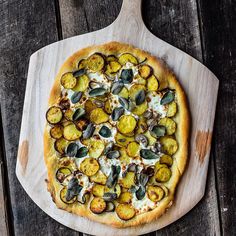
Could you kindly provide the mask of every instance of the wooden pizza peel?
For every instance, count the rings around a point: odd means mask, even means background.
[[[43,48],[34,53],[31,57],[29,66],[19,145],[16,169],[16,174],[20,182],[25,190],[35,203],[45,212],[60,223],[80,232],[96,235],[117,235],[137,235],[146,233],[157,230],[170,224],[180,218],[194,207],[204,195],[205,189],[213,127],[219,82],[212,72],[194,58],[156,37],[147,29],[142,20],[141,7],[141,0],[123,0],[123,3],[120,14],[114,22],[106,28],[90,33],[70,38],[54,43]],[[47,191],[45,181],[47,174],[43,156],[43,135],[45,124],[45,114],[47,109],[49,94],[60,67],[67,58],[75,52],[85,47],[97,44],[102,44],[111,41],[117,41],[134,45],[136,47],[149,52],[159,58],[164,60],[177,76],[187,95],[191,114],[190,154],[186,170],[178,186],[173,206],[162,217],[151,223],[139,226],[122,229],[118,229],[105,225],[71,214],[56,207]]]

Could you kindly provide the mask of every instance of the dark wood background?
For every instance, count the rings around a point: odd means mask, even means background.
[[[160,38],[181,49],[199,60],[215,73],[220,81],[220,86],[209,169],[208,178],[205,196],[196,207],[175,223],[159,231],[147,235],[236,235],[236,82],[236,1],[230,0],[143,0],[143,19],[149,30]],[[1,175],[0,186],[0,235],[17,235],[21,236],[42,235],[82,235],[56,222],[39,209],[24,191],[16,178],[15,167],[24,98],[29,58],[32,53],[46,45],[65,38],[103,28],[113,22],[117,16],[121,7],[122,0],[36,0],[0,0],[0,100],[1,110],[0,133],[1,137],[0,154]]]

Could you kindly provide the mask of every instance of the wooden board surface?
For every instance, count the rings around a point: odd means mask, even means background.
[[[208,0],[200,1],[175,0],[165,1],[145,0],[143,7],[143,16],[146,25],[155,35],[201,60],[202,50],[199,46],[203,45],[203,61],[217,76],[221,82],[219,93],[220,98],[218,102],[213,140],[212,153],[206,193],[202,201],[192,210],[178,221],[163,229],[158,231],[157,235],[220,235],[221,228],[225,235],[235,235],[236,227],[234,223],[236,219],[236,213],[234,201],[236,194],[234,184],[236,175],[234,163],[235,149],[235,122],[229,122],[234,120],[236,116],[235,93],[235,60],[236,52],[232,42],[235,37],[236,29],[232,23],[236,15],[235,6],[232,1],[212,1]],[[64,18],[69,16],[61,13],[61,23],[56,24],[56,15],[60,12],[55,7],[54,2],[33,0],[17,1],[10,0],[0,2],[1,28],[0,39],[1,43],[0,48],[1,53],[0,64],[0,92],[6,155],[5,169],[7,165],[9,182],[4,183],[8,186],[10,182],[10,194],[12,206],[12,214],[15,218],[10,219],[11,229],[15,231],[15,235],[32,235],[36,233],[40,235],[79,235],[74,231],[61,225],[52,219],[37,207],[27,195],[15,177],[15,165],[20,123],[22,112],[29,56],[36,50],[58,39],[60,28],[65,23]],[[105,0],[95,5],[98,1],[92,0],[81,1],[73,0],[61,0],[60,5],[67,7],[71,5],[74,11],[69,13],[77,19],[76,28],[71,25],[70,34],[63,30],[63,36],[68,37],[105,27],[112,22],[117,15],[121,4],[121,0],[114,1]],[[92,20],[95,13],[97,17],[96,21]],[[201,32],[201,40],[196,36]],[[199,28],[191,25],[196,25],[199,21]],[[194,7],[198,1],[198,8]],[[218,195],[220,202],[216,201]],[[16,96],[17,100],[13,101]],[[154,231],[151,235],[155,235]]]
[[[56,220],[72,228],[83,232],[104,235],[126,235],[146,233],[163,227],[171,223],[179,218],[195,206],[204,195],[213,125],[218,87],[218,81],[214,75],[205,67],[194,59],[179,50],[157,38],[148,31],[142,21],[141,15],[140,0],[131,1],[125,0],[122,6],[121,13],[112,25],[102,30],[61,41],[46,47],[33,54],[31,57],[28,74],[28,78],[22,122],[16,171],[17,176],[26,191],[34,201],[38,205],[47,213]],[[175,204],[166,214],[157,221],[139,227],[123,229],[116,229],[84,219],[62,211],[55,207],[46,191],[45,185],[43,181],[46,177],[46,172],[43,160],[43,149],[42,136],[45,123],[44,116],[47,106],[48,95],[56,74],[60,66],[67,57],[79,49],[89,45],[107,42],[114,40],[130,43],[140,48],[148,51],[167,62],[170,67],[178,77],[186,92],[189,100],[192,117],[192,124],[191,143],[190,148],[191,152],[188,167],[186,172],[182,179],[177,191]],[[36,148],[38,155],[35,155]],[[32,114],[36,114],[33,119]]]

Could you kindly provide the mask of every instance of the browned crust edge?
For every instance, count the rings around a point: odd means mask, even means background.
[[[180,147],[174,156],[174,163],[172,167],[172,179],[168,182],[169,194],[154,210],[135,216],[132,220],[124,221],[118,218],[115,212],[97,215],[93,214],[89,209],[89,205],[69,205],[62,203],[58,194],[60,186],[55,180],[55,171],[56,167],[55,163],[56,155],[55,151],[53,147],[54,143],[48,132],[48,124],[46,125],[44,135],[44,158],[48,172],[48,179],[47,184],[48,190],[51,194],[53,200],[59,209],[63,209],[67,211],[90,219],[102,223],[121,228],[133,226],[137,226],[141,224],[148,223],[158,218],[165,213],[166,210],[172,205],[175,189],[180,178],[184,171],[186,165],[188,154],[188,144],[190,124],[190,116],[186,96],[181,86],[174,75],[166,66],[163,62],[148,53],[141,50],[130,45],[117,42],[110,42],[105,44],[92,46],[82,49],[75,53],[65,61],[56,77],[53,87],[50,94],[49,105],[50,106],[57,102],[61,92],[60,85],[60,79],[62,74],[75,69],[78,62],[80,60],[87,57],[97,51],[105,54],[119,54],[129,52],[141,60],[147,58],[147,63],[154,68],[155,74],[159,79],[161,88],[168,87],[176,90],[176,92],[178,103],[178,112],[175,119],[178,124],[178,128],[176,134],[176,138]]]

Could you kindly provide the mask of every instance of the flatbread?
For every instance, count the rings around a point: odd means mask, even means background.
[[[95,221],[117,227],[129,227],[151,222],[159,217],[173,204],[175,189],[185,168],[188,155],[189,132],[190,118],[186,96],[181,86],[174,75],[163,62],[148,53],[129,45],[117,42],[111,42],[101,45],[88,47],[80,50],[67,59],[61,68],[55,80],[49,99],[49,109],[54,106],[62,110],[63,118],[56,124],[47,121],[44,134],[44,157],[48,172],[47,187],[57,207],[64,210]],[[77,92],[82,89],[82,97],[78,103],[72,104],[71,99],[75,91],[63,88],[62,84],[62,78],[66,73],[70,73],[76,77]],[[91,90],[98,87],[103,87],[108,91],[115,82],[123,80],[126,91],[120,92],[117,96],[107,91],[104,96],[90,97]],[[52,128],[56,126],[61,126],[61,130],[56,134],[56,138],[61,136],[60,132],[68,138],[80,137],[75,140],[71,140],[62,144],[67,147],[60,153],[54,149],[61,142],[52,137]],[[116,189],[106,187],[111,171],[111,164],[122,167],[115,185]],[[113,122],[111,113],[115,108],[122,107],[118,99],[123,96],[128,102],[129,108],[124,108],[124,114]],[[74,182],[75,182],[67,196],[72,195],[71,205],[62,201],[60,193],[68,191],[68,182]],[[103,211],[103,192],[113,193],[109,200],[114,198],[114,192],[118,198],[111,204],[106,201],[107,208]],[[89,122],[96,128],[92,136],[88,139],[82,139]],[[91,208],[91,201],[95,198],[99,198],[102,203],[95,207],[100,214],[92,213]],[[114,142],[111,156],[115,159],[108,159],[108,154],[104,155],[104,151],[110,141]],[[105,126],[112,131],[111,137],[107,138],[100,135],[101,126]],[[73,114],[77,108],[81,109],[79,113],[85,108],[86,113],[73,122]],[[150,144],[145,148],[145,143],[138,143],[137,134],[144,135]],[[127,191],[133,197],[125,204],[120,195]],[[138,189],[146,192],[144,198],[140,200],[136,199]],[[150,150],[151,154],[144,150],[142,154],[157,159],[145,160],[141,155],[141,149]],[[58,168],[68,168],[70,173],[63,174],[58,172]],[[144,174],[144,178],[149,175],[147,183],[141,183],[140,173]],[[109,98],[112,102],[108,108],[101,107]],[[86,147],[75,154],[81,158],[73,157],[76,148]],[[134,129],[133,129],[130,115],[137,121]],[[68,127],[80,130],[71,135]],[[131,87],[135,84],[142,84],[137,91]],[[145,64],[151,68],[150,73],[143,66],[143,72],[140,68]],[[89,158],[94,160],[91,165],[83,161]],[[115,61],[114,68],[108,68],[110,61]],[[129,171],[131,180],[123,181]],[[78,147],[67,148],[70,143],[75,143]],[[114,211],[108,212],[108,205],[115,207]],[[146,100],[142,103],[142,89],[143,88]],[[149,186],[155,186],[159,192],[155,193]],[[120,68],[116,74],[111,70],[115,70],[120,62]],[[123,55],[127,53],[136,58],[137,62],[128,56]],[[81,78],[84,74],[88,76],[89,82]],[[91,100],[90,106],[85,107],[86,100]],[[145,114],[148,118],[144,118],[144,114],[141,106],[146,107]],[[146,110],[150,110],[153,116],[149,118]],[[167,160],[162,156],[167,154],[172,157]],[[142,119],[146,120],[143,126],[138,122]],[[132,76],[132,83],[125,81]],[[85,204],[81,204],[82,198],[87,200]],[[121,133],[118,144],[117,132]],[[68,86],[73,86],[73,77]],[[61,98],[70,100],[62,103]],[[127,125],[121,122],[122,116],[125,121]],[[99,56],[94,58],[89,57],[95,54]],[[89,177],[84,173],[95,174]],[[164,105],[160,105],[162,101],[168,102]],[[96,193],[95,184],[100,192]],[[91,71],[101,67],[100,71]],[[99,100],[100,102],[94,104],[94,100]],[[82,167],[80,163],[84,163],[87,165]],[[118,150],[119,157],[115,158]],[[122,146],[122,136],[123,140],[125,146]],[[128,213],[122,212],[123,208]],[[96,83],[90,83],[92,79]],[[170,104],[173,104],[170,112]],[[135,163],[137,167],[131,167]],[[100,179],[96,175],[101,174]],[[152,75],[154,79],[149,80]],[[104,59],[102,63],[100,57]],[[122,70],[126,70],[123,75]],[[128,205],[131,209],[127,210]]]

